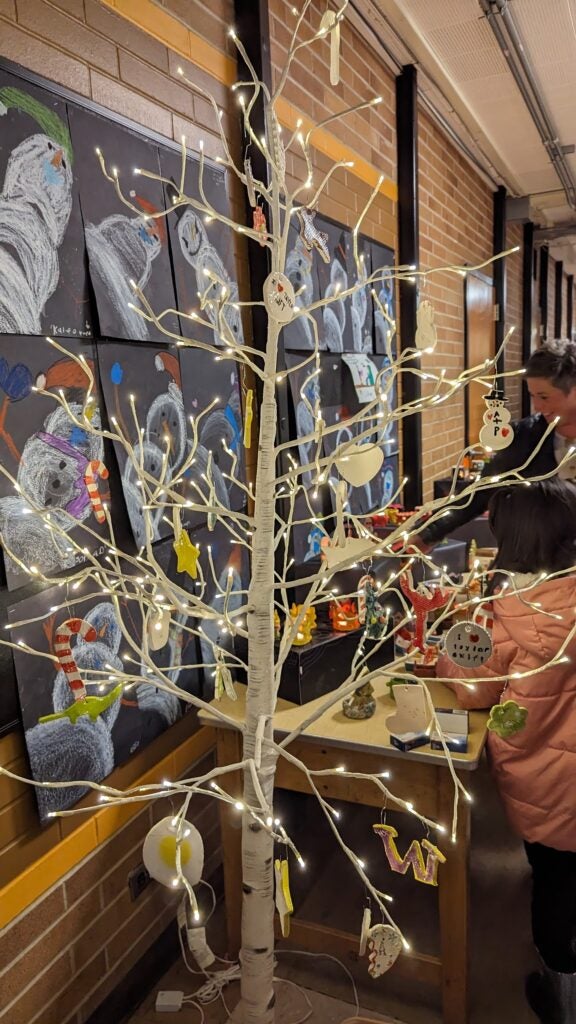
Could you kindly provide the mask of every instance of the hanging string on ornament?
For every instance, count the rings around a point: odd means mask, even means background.
[[[493,386],[491,392],[484,398],[487,408],[483,418],[483,426],[480,431],[479,438],[480,444],[489,451],[497,451],[505,449],[514,441],[514,432],[511,422],[511,416],[509,411],[505,406],[504,392]]]

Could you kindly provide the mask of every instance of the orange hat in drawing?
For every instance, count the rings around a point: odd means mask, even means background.
[[[171,353],[167,352],[160,352],[155,357],[155,367],[158,372],[164,372],[168,373],[178,388],[182,391],[181,371],[178,358]]]
[[[89,379],[85,371],[76,360],[65,357],[54,363],[43,372],[39,373],[35,380],[35,387],[45,390],[77,388],[87,390],[89,383]],[[92,373],[94,372],[94,364],[92,359],[86,359],[86,363]]]
[[[160,212],[159,208],[145,198],[140,196],[132,189],[130,196],[136,205],[138,205],[146,215],[150,218],[147,222],[148,229],[156,233],[161,244],[165,246],[167,239],[166,220],[164,216],[160,217],[153,216]]]

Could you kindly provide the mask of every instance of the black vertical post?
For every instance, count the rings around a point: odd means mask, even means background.
[[[541,338],[543,343],[547,340],[548,334],[548,327],[547,323],[548,315],[548,275],[549,251],[547,246],[542,246],[540,253],[540,269],[539,292],[539,300],[541,319]]]
[[[563,270],[563,261],[557,261],[555,267],[555,291],[554,314],[554,337],[559,339],[562,335],[562,310],[563,304],[562,300]]]
[[[522,276],[522,363],[525,364],[531,354],[533,318],[533,273],[534,251],[534,224],[530,221],[524,224],[523,235]],[[527,389],[522,387],[522,417],[530,414],[530,400]]]
[[[417,72],[414,65],[406,65],[396,79],[396,125],[397,147],[398,211],[398,264],[403,265],[419,265],[418,168]],[[417,413],[405,418],[403,429],[403,460],[404,472],[408,479],[404,489],[404,502],[409,509],[422,503],[422,432],[421,415]],[[413,347],[417,323],[417,308],[418,296],[416,284],[409,281],[399,281],[399,314],[401,349]],[[420,378],[408,372],[403,375],[402,403],[417,402],[421,396]]]
[[[565,336],[568,340],[572,340],[573,326],[573,304],[574,282],[574,275],[567,275],[566,312],[566,331]]]
[[[495,351],[498,352],[504,340],[505,332],[506,308],[506,267],[504,259],[499,259],[494,262],[493,281],[497,314],[495,324]],[[497,255],[506,249],[506,199],[507,191],[504,186],[499,186],[493,197],[493,255]],[[501,352],[496,363],[496,371],[502,374],[505,370],[505,353]],[[498,380],[498,387],[504,391],[504,379]]]

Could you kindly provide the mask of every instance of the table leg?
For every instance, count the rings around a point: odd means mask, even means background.
[[[468,947],[470,809],[468,802],[460,796],[458,816],[457,843],[452,843],[449,837],[438,844],[447,857],[446,863],[439,867],[439,907],[441,947],[443,1024],[468,1024]],[[442,768],[439,772],[440,820],[450,829],[452,820],[454,788],[450,773]]]
[[[236,957],[241,945],[242,869],[242,839],[241,816],[234,817],[230,806],[220,800],[219,804],[221,835],[223,855],[224,888],[229,956]],[[226,729],[217,729],[217,765],[221,766],[240,762],[242,758],[242,735],[238,732]],[[219,782],[227,792],[239,796],[242,792],[242,773],[238,771],[224,776]]]

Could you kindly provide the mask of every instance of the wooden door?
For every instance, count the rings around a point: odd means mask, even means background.
[[[465,337],[466,369],[482,364],[486,359],[494,357],[495,347],[494,300],[494,290],[491,280],[484,275],[477,273],[472,273],[467,276],[465,284]],[[483,421],[483,415],[486,410],[484,398],[487,393],[486,388],[475,382],[471,382],[466,388],[466,423],[467,445],[477,444]]]

